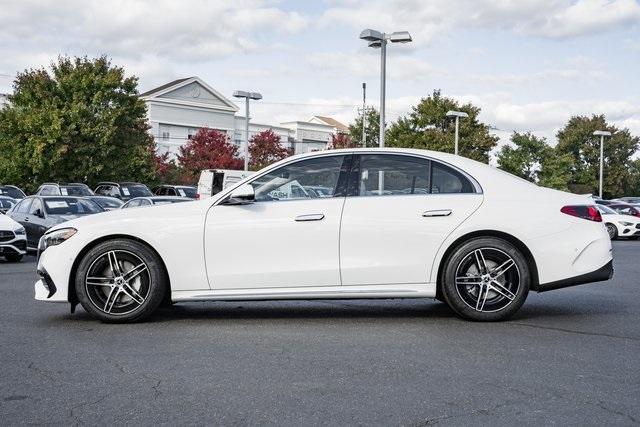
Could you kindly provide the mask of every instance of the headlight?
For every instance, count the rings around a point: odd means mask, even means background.
[[[25,235],[26,233],[25,228],[23,227],[21,227],[13,231],[17,235]]]
[[[619,223],[624,226],[631,226],[634,224],[630,222],[620,221]]]
[[[47,233],[41,237],[38,249],[40,253],[46,249],[51,246],[55,246],[60,244],[72,237],[78,231],[74,228],[63,228]]]

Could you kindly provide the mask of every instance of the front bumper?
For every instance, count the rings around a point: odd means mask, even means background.
[[[613,275],[614,270],[613,267],[613,260],[610,260],[609,262],[600,268],[594,271],[565,279],[543,284],[539,284],[532,289],[538,292],[541,292],[590,283],[609,280]]]
[[[27,243],[26,239],[21,239],[17,238],[7,242],[0,242],[0,256],[5,255],[3,254],[24,255],[28,252],[26,250],[27,248]]]

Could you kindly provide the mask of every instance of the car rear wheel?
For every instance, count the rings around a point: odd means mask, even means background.
[[[615,240],[617,238],[618,234],[617,228],[614,224],[608,223],[607,222],[606,227],[607,231],[609,236],[611,240]]]
[[[527,297],[530,285],[530,272],[528,264],[522,253],[512,244],[499,238],[488,237],[473,239],[456,248],[447,260],[441,282],[443,296],[449,306],[461,317],[477,321],[497,321],[509,318],[521,307]]]
[[[116,239],[100,243],[89,251],[81,261],[76,274],[75,286],[78,299],[85,310],[93,316],[103,321],[113,323],[123,323],[143,320],[156,310],[163,300],[168,287],[168,281],[159,257],[146,245],[132,240]]]

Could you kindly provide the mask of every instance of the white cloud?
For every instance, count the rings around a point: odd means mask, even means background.
[[[416,0],[363,0],[361,1],[333,2],[333,6],[326,10],[320,22],[324,25],[329,25],[339,22],[355,29],[370,28],[378,28],[382,30],[408,30],[413,34],[416,45],[428,43],[438,36],[449,34],[459,28],[478,28],[490,30],[506,30],[517,34],[559,39],[593,34],[640,24],[640,5],[634,0],[521,0],[517,1],[503,0],[432,0],[428,1]]]
[[[305,63],[317,71],[321,71],[330,76],[342,76],[346,73],[352,76],[363,77],[378,77],[380,74],[380,54],[370,53],[364,54],[358,53],[324,52],[320,53],[310,54],[305,57]],[[418,58],[407,55],[398,55],[387,62],[387,75],[389,79],[394,79],[414,81],[423,79],[432,74],[436,71],[432,65]]]

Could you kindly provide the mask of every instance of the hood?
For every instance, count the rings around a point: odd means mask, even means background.
[[[0,214],[0,230],[9,230],[14,231],[23,227],[20,224],[9,217],[3,214]]]

